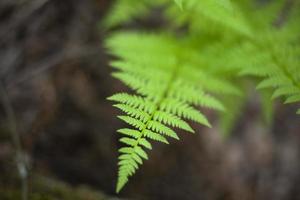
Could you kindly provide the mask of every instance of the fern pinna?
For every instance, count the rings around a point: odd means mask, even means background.
[[[191,50],[184,49],[184,42],[178,44],[173,36],[154,34],[120,33],[110,38],[107,42],[108,47],[113,54],[118,56],[121,59],[110,64],[119,71],[112,74],[136,92],[137,94],[120,93],[108,98],[118,103],[114,106],[125,112],[127,114],[118,117],[133,127],[117,130],[124,136],[119,140],[127,146],[120,149],[119,164],[119,177],[117,185],[117,192],[119,192],[133,174],[143,162],[142,159],[148,159],[147,152],[143,149],[151,149],[151,140],[162,142],[168,144],[168,138],[180,139],[173,128],[183,129],[188,132],[194,133],[194,131],[185,120],[191,120],[203,125],[210,127],[210,124],[204,114],[193,106],[201,106],[219,110],[224,110],[223,105],[215,98],[205,91],[212,91],[216,92],[219,84],[224,84],[224,91],[231,93],[235,93],[236,89],[225,80],[221,81],[209,76],[205,78],[209,84],[201,84],[199,77],[203,77],[201,71],[196,68]]]

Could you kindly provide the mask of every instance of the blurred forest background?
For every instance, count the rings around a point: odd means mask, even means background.
[[[296,107],[276,104],[273,122],[266,126],[260,113],[261,108],[258,96],[255,92],[250,94],[232,134],[228,139],[224,140],[218,128],[218,121],[214,113],[208,113],[211,119],[215,119],[213,129],[194,126],[198,133],[194,135],[182,134],[180,142],[174,141],[169,145],[157,144],[150,154],[150,158],[132,179],[118,198],[114,192],[117,175],[118,136],[115,131],[123,125],[116,117],[117,112],[105,98],[125,88],[121,83],[110,76],[111,70],[107,62],[111,59],[106,53],[102,42],[109,33],[101,28],[101,21],[114,1],[104,0],[0,0],[0,95],[1,99],[0,116],[0,200],[20,199],[27,186],[29,199],[70,200],[123,199],[204,200],[300,200],[300,128],[299,117],[295,113]],[[148,19],[138,20],[126,26],[134,27],[154,27],[161,26],[162,21],[156,13]]]

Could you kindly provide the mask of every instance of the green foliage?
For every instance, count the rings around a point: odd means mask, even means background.
[[[116,106],[128,115],[118,117],[122,120],[133,127],[132,129],[120,129],[118,132],[122,134],[120,141],[127,146],[120,149],[121,154],[119,163],[120,167],[117,191],[121,189],[128,180],[128,177],[134,173],[142,163],[142,159],[149,159],[144,149],[151,149],[150,140],[168,143],[167,138],[179,139],[179,137],[173,128],[178,128],[193,133],[195,132],[185,120],[191,120],[206,126],[211,126],[204,114],[193,106],[205,107],[217,110],[223,110],[224,106],[213,96],[208,93],[213,92],[232,93],[236,92],[234,86],[219,77],[218,82],[216,82],[216,78],[211,75],[205,77],[204,73],[197,66],[191,54],[193,50],[190,43],[184,40],[180,42],[170,35],[133,33],[127,33],[120,33],[107,40],[107,45],[111,52],[119,57],[120,60],[110,63],[118,71],[112,74],[123,82],[137,93],[137,95],[133,95],[125,93],[120,93],[112,96],[108,99],[117,102]],[[199,80],[199,76],[204,77],[208,84],[203,86],[198,84]],[[223,84],[228,88],[224,91],[213,85]],[[191,68],[195,70],[191,74]]]
[[[104,22],[104,26],[108,28],[111,28],[120,24],[131,20],[132,18],[144,15],[147,15],[148,8],[147,1],[141,0],[138,1],[134,0],[119,0],[117,3],[113,4],[113,7],[110,13]]]
[[[181,0],[174,0],[177,5],[182,9],[183,9],[183,1]]]
[[[257,83],[257,87],[261,92],[262,100],[266,118],[270,118],[272,111],[267,97],[272,89],[272,98],[284,97],[284,103],[293,103],[300,102],[300,66],[299,62],[300,50],[299,2],[295,1],[289,12],[283,13],[286,1],[280,0],[261,5],[249,0],[239,0],[235,1],[225,0],[178,0],[166,0],[145,1],[137,0],[121,0],[116,2],[104,23],[108,28],[114,27],[139,17],[145,18],[154,8],[163,8],[162,14],[169,21],[164,30],[153,33],[123,31],[114,34],[105,41],[109,52],[118,57],[111,64],[116,70],[112,75],[120,80],[131,89],[132,93],[118,93],[108,99],[117,102],[115,106],[126,114],[118,117],[132,127],[118,130],[121,135],[120,142],[125,145],[120,150],[117,192],[120,191],[148,156],[147,150],[152,149],[151,141],[155,141],[168,144],[168,138],[179,139],[176,129],[181,129],[188,132],[195,133],[188,123],[190,120],[208,127],[212,126],[205,114],[197,108],[206,108],[221,111],[221,127],[229,131],[237,116],[245,98],[236,98],[244,95],[245,88],[243,83],[245,80]],[[296,113],[300,114],[300,108]]]
[[[208,30],[212,28],[214,29],[218,27],[218,29],[228,29],[226,28],[232,29],[238,33],[250,36],[252,33],[250,26],[247,23],[242,13],[232,1],[228,0],[207,0],[203,1],[195,0],[185,0],[183,5],[185,9],[185,13],[179,13],[175,11],[177,13],[172,12],[170,17],[174,16],[178,14],[178,20],[179,18],[181,23],[189,24],[193,31],[195,31],[200,28],[204,28]]]

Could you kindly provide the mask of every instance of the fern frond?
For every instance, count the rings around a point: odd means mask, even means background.
[[[261,38],[256,41],[255,40],[250,53],[247,49],[243,54],[248,57],[246,59],[251,66],[244,65],[243,67],[241,64],[241,70],[240,74],[245,75],[249,75],[261,77],[262,81],[258,84],[257,89],[272,88],[274,91],[272,97],[272,99],[280,97],[284,97],[286,99],[285,103],[294,103],[300,101],[296,98],[300,93],[300,77],[299,73],[300,69],[299,58],[300,54],[296,47],[291,47],[288,41],[294,41],[298,39],[297,32],[293,33],[295,34],[292,38],[290,33],[287,34],[283,29],[282,31],[278,31],[274,34],[270,35],[270,33],[261,34]],[[266,55],[257,59],[254,52],[255,50],[256,54]]]
[[[272,99],[280,97],[284,98],[286,103],[294,103],[299,102],[297,97],[300,93],[300,69],[299,58],[300,54],[299,47],[299,35],[300,31],[297,25],[297,29],[293,23],[291,25],[287,25],[278,30],[273,28],[267,27],[261,30],[256,38],[246,38],[237,45],[234,43],[227,47],[228,51],[222,55],[215,51],[210,51],[204,56],[215,56],[219,58],[215,62],[212,58],[209,64],[217,70],[221,64],[225,67],[218,73],[223,73],[227,70],[242,76],[246,76],[258,78],[260,81],[257,86],[257,89],[272,89],[273,91]],[[220,44],[215,47],[220,48]]]
[[[152,149],[151,140],[168,144],[167,138],[179,139],[179,137],[173,128],[178,128],[193,133],[195,132],[185,120],[191,120],[203,125],[210,127],[211,126],[205,115],[195,108],[195,106],[205,107],[217,110],[223,110],[225,109],[221,102],[213,94],[213,88],[217,87],[209,85],[214,83],[223,84],[225,93],[235,93],[227,91],[237,91],[233,86],[229,86],[229,82],[220,80],[216,81],[213,74],[204,74],[200,66],[196,67],[189,57],[194,53],[195,49],[184,41],[180,43],[177,38],[169,35],[126,33],[122,33],[114,36],[107,40],[107,45],[111,53],[119,57],[119,60],[112,62],[112,66],[118,70],[112,74],[114,77],[120,80],[135,92],[135,95],[123,93],[115,94],[107,99],[118,102],[115,106],[127,114],[123,116],[119,116],[120,119],[133,127],[132,129],[121,129],[117,131],[123,135],[119,141],[129,147],[121,148],[119,174],[117,188],[117,192],[119,192],[141,163],[140,161],[148,158],[147,152],[143,149]],[[203,75],[201,82],[190,77],[186,72],[189,65],[191,70],[192,68]],[[219,86],[217,90],[222,91],[223,87]]]

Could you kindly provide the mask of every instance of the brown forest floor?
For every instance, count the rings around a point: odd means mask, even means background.
[[[1,87],[5,92],[16,116],[17,132],[21,135],[23,149],[29,168],[29,190],[33,193],[30,199],[44,199],[53,195],[55,199],[111,199],[101,192],[115,197],[114,188],[116,182],[118,137],[115,130],[123,125],[114,116],[118,113],[105,98],[124,88],[119,82],[110,77],[111,70],[108,64],[109,57],[105,53],[102,42],[107,33],[101,29],[100,21],[107,11],[110,4],[110,0],[0,0],[0,75]],[[156,144],[154,149],[150,154],[151,158],[132,179],[120,196],[131,199],[168,200],[257,200],[300,200],[300,127],[299,118],[294,114],[295,108],[277,105],[273,126],[268,128],[262,124],[259,105],[254,94],[247,104],[231,138],[226,141],[222,140],[217,129],[206,129],[194,126],[199,134],[193,135],[182,134],[182,140],[167,146]],[[11,125],[5,113],[5,106],[0,107],[0,200],[20,199],[19,182],[14,159],[15,148],[10,139]],[[53,192],[53,185],[63,188]],[[63,192],[70,193],[64,196]]]

